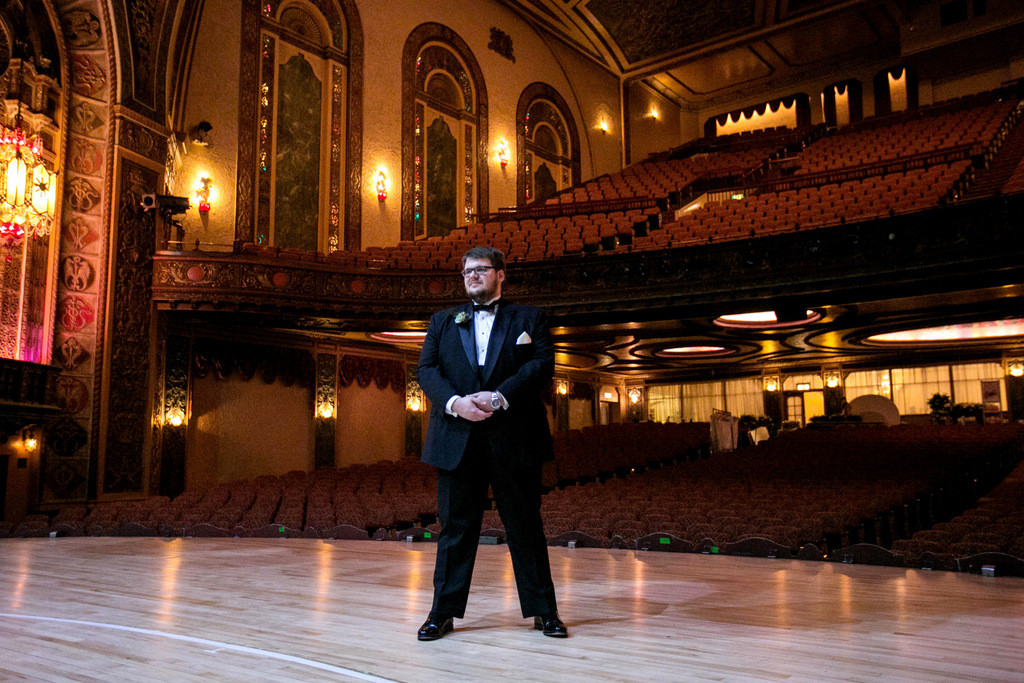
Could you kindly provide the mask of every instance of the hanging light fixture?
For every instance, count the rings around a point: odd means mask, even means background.
[[[43,145],[38,135],[27,139],[22,129],[20,88],[23,67],[19,65],[19,72],[15,87],[18,99],[14,130],[0,129],[0,171],[3,175],[0,192],[0,239],[10,242],[19,241],[27,234],[32,237],[49,235],[55,213],[56,195],[56,174],[47,170],[42,159]]]

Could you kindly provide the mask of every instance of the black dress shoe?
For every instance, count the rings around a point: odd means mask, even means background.
[[[417,639],[421,641],[427,641],[436,640],[453,631],[453,618],[449,617],[444,619],[438,619],[432,613],[419,629],[417,635]]]
[[[568,630],[566,625],[561,621],[556,613],[552,613],[542,616],[538,616],[534,618],[534,628],[542,631],[545,636],[563,638],[568,637]]]

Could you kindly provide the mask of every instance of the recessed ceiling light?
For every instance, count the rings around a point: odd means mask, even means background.
[[[867,338],[865,342],[888,343],[916,343],[968,341],[1019,336],[1024,336],[1024,319],[999,320],[923,328],[873,335]]]
[[[776,311],[765,311],[737,314],[724,315],[712,320],[714,324],[722,327],[752,329],[768,329],[793,327],[815,322],[822,317],[821,313],[807,308],[804,318],[795,320],[786,320],[780,321]]]
[[[387,331],[371,333],[370,337],[376,340],[396,343],[422,343],[426,336],[426,332],[404,331]]]
[[[658,352],[661,355],[673,355],[716,354],[728,351],[727,347],[706,345],[704,346],[698,346],[684,346],[668,348]]]
[[[777,322],[777,314],[773,311],[762,311],[750,313],[729,315],[723,315],[717,319],[730,322]]]

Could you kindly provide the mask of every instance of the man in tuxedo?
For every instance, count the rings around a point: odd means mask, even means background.
[[[567,637],[568,630],[558,617],[540,511],[542,462],[553,457],[551,438],[543,397],[554,371],[553,348],[544,313],[539,309],[507,302],[500,295],[505,276],[503,252],[490,247],[473,247],[463,257],[463,279],[470,303],[436,313],[431,319],[419,361],[417,379],[432,405],[422,461],[438,467],[438,502],[441,531],[437,545],[433,604],[430,614],[418,632],[418,640],[435,640],[453,631],[453,618],[464,618],[488,488],[490,484],[505,529],[524,618],[535,617],[534,627],[550,637]]]

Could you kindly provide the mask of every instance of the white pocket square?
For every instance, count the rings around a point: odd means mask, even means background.
[[[516,345],[521,345],[528,344],[532,343],[532,338],[528,334],[528,333],[524,331],[519,336],[516,341]]]

